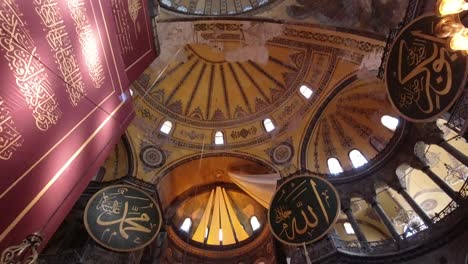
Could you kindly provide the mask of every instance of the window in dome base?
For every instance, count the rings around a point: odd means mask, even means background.
[[[224,143],[224,137],[223,132],[219,131],[218,130],[215,134],[215,144],[218,145],[223,145]]]
[[[191,229],[192,222],[190,218],[185,218],[185,219],[180,228],[182,230],[187,233],[189,233],[190,227]]]
[[[355,234],[354,230],[349,222],[346,222],[343,224],[346,234],[351,235]]]
[[[338,174],[343,172],[343,170],[339,162],[336,158],[329,158],[327,162],[328,163],[328,167],[331,174]]]
[[[307,99],[308,99],[312,96],[313,92],[308,86],[304,85],[303,84],[300,88],[300,93]]]
[[[252,216],[250,220],[250,223],[253,231],[256,231],[261,225],[256,216]]]
[[[264,120],[263,119],[263,124],[267,132],[270,132],[274,130],[275,128],[275,127],[272,121],[270,120],[272,119],[268,119],[268,118]]]
[[[396,118],[386,115],[385,115],[381,117],[381,122],[384,126],[393,131],[395,131],[398,126],[399,122],[400,121]]]
[[[368,162],[367,160],[359,150],[353,149],[349,154],[349,156],[354,168],[356,168],[360,167],[364,165]]]
[[[165,121],[162,126],[161,125],[160,131],[165,134],[169,134],[172,129],[172,122],[168,121]]]

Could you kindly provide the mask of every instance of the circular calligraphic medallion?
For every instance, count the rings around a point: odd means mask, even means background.
[[[293,156],[294,151],[292,145],[288,143],[284,142],[274,148],[271,153],[271,158],[274,163],[280,165],[290,162]]]
[[[447,111],[461,94],[466,83],[467,57],[460,52],[454,52],[449,50],[446,39],[439,38],[436,34],[436,26],[442,19],[434,15],[426,15],[418,18],[405,27],[396,38],[389,53],[386,68],[385,79],[389,98],[393,106],[405,119],[415,122],[425,122],[432,121]]]
[[[156,237],[160,229],[162,222],[162,216],[158,205],[150,196],[141,190],[131,186],[125,185],[114,185],[103,189],[97,192],[89,201],[85,209],[84,218],[85,227],[92,238],[98,243],[104,247],[116,251],[127,252],[140,249],[151,243]]]
[[[144,165],[150,168],[158,168],[162,166],[166,161],[166,157],[164,152],[160,149],[155,146],[150,145],[142,148],[140,152],[140,158]]]
[[[298,246],[304,244],[308,244],[318,240],[328,233],[338,219],[340,208],[340,204],[339,197],[334,187],[329,182],[322,178],[314,176],[297,176],[289,179],[280,186],[275,193],[271,202],[268,214],[268,219],[270,228],[274,236],[283,243],[290,245]]]

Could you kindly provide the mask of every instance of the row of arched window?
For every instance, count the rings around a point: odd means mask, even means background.
[[[381,117],[381,122],[384,126],[393,131],[397,128],[398,124],[398,119],[387,115]],[[302,85],[299,89],[302,96],[307,99],[311,98],[313,94],[313,90],[306,85]],[[173,126],[172,121],[167,120],[161,125],[160,131],[165,134],[170,134]],[[263,119],[263,125],[266,132],[272,132],[276,128],[273,122],[270,118]],[[224,133],[221,131],[216,131],[214,138],[214,143],[217,145],[223,145],[225,142],[224,137]],[[336,173],[331,170],[329,171],[334,174],[342,172],[342,170],[338,169],[339,162],[335,158],[329,159],[329,164],[332,163],[332,165],[336,167]],[[357,162],[355,168],[363,165],[362,160]],[[363,155],[359,151],[360,156],[365,159]]]
[[[192,222],[191,218],[188,217],[184,219],[184,220],[180,227],[181,230],[188,234],[189,233],[192,226]],[[256,216],[252,216],[250,219],[250,223],[251,227],[254,232],[259,229],[261,225],[257,217]],[[220,229],[219,232],[219,241],[222,241],[222,229]],[[208,235],[208,227],[205,231],[205,239]]]
[[[366,164],[368,161],[364,155],[357,149],[354,149],[349,152],[349,157],[354,168],[358,168]],[[343,169],[340,163],[336,158],[333,157],[328,159],[327,163],[330,174],[338,174],[343,172]],[[398,127],[399,121],[398,119],[387,115],[381,116],[381,122],[384,126],[393,131]]]
[[[161,132],[168,135],[171,132],[173,125],[172,121],[166,120],[162,125],[160,128],[160,132]],[[276,128],[273,122],[270,118],[267,118],[263,120],[263,125],[266,132],[272,132]],[[310,99],[313,94],[313,92],[308,86],[304,85],[302,85],[299,89],[300,93],[307,99]],[[224,133],[221,131],[216,131],[214,139],[214,143],[217,145],[223,145],[224,143]]]
[[[168,135],[171,132],[173,125],[172,121],[166,120],[162,125],[160,128],[160,132],[161,132]],[[263,125],[265,129],[265,131],[269,133],[270,132],[274,130],[276,128],[272,120],[268,118],[267,118],[263,120]],[[224,143],[224,133],[221,131],[217,131],[215,134],[214,139],[214,143],[217,145],[223,145]]]

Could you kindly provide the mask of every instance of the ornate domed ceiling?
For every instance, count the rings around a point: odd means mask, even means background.
[[[361,152],[367,160],[374,159],[379,153],[389,151],[386,147],[390,140],[398,141],[400,130],[394,138],[394,132],[382,124],[381,120],[383,116],[398,117],[388,101],[385,88],[381,81],[376,78],[372,81],[369,79],[365,81],[359,80],[354,76],[341,83],[328,97],[319,110],[312,118],[306,131],[301,150],[301,163],[310,170],[322,174],[329,174],[330,170],[327,165],[329,158],[337,158],[344,171],[354,169],[349,155],[351,151],[355,149]],[[396,142],[392,142],[390,148],[394,146]]]
[[[248,1],[234,0],[167,0],[161,0],[160,5],[166,10],[180,14],[204,16],[232,16],[242,14],[248,14],[262,10],[266,7],[276,2],[280,2],[282,0],[250,0]]]
[[[159,2],[162,9],[159,20],[171,19],[175,16],[206,17],[223,17],[234,16],[243,18],[252,16],[281,21],[286,21],[317,24],[352,29],[362,30],[375,33],[382,36],[386,35],[403,19],[406,8],[416,5],[416,1],[400,0],[383,0],[361,1],[335,0],[332,1],[320,0],[205,0],[163,0]]]
[[[234,57],[240,55],[238,50],[229,50],[226,44],[223,52],[202,44],[189,44],[185,46],[184,51],[187,58],[185,62],[173,62],[155,84],[153,89],[147,94],[146,99],[153,106],[174,121],[186,123],[195,126],[221,128],[245,123],[268,115],[279,105],[292,96],[304,78],[307,69],[310,65],[312,52],[299,48],[295,49],[276,43],[268,43],[266,49],[266,62],[258,62],[251,60],[242,61]]]
[[[214,21],[179,22],[161,23],[158,29],[162,40],[173,40],[161,46],[162,56],[133,84],[141,97],[136,99],[137,108],[142,108],[136,113],[144,120],[148,110],[156,122],[151,129],[152,138],[165,120],[172,122],[173,126],[168,136],[156,135],[161,139],[165,137],[175,146],[197,150],[232,150],[255,146],[283,136],[299,135],[307,124],[305,122],[322,104],[340,81],[358,70],[365,72],[374,70],[378,67],[384,42],[366,36],[334,31],[310,25],[293,25],[255,21],[241,21],[218,20]],[[223,144],[215,144],[214,138],[217,131],[223,134]],[[312,96],[306,97],[299,91],[303,85],[312,91]],[[272,131],[268,131],[263,121],[270,118],[274,127]],[[141,122],[135,122],[138,127]]]

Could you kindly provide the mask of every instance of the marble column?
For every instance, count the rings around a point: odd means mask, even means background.
[[[356,220],[352,211],[351,208],[345,208],[343,210],[347,217],[349,222],[351,225],[358,240],[358,241],[363,242],[367,242],[367,240],[359,225]]]
[[[433,224],[432,220],[426,213],[416,202],[410,195],[405,188],[400,188],[398,191],[398,193],[402,195],[402,196],[415,212],[422,220],[425,224],[427,226],[429,226]]]
[[[390,219],[381,206],[376,200],[375,197],[373,200],[372,198],[371,205],[373,209],[374,209],[381,219],[386,227],[389,231],[394,239],[397,241],[401,240],[400,235],[392,223]]]
[[[438,145],[442,148],[455,158],[461,163],[465,165],[466,166],[468,166],[468,156],[458,150],[447,142],[445,141],[441,143]]]
[[[439,177],[431,170],[429,166],[426,166],[422,168],[422,171],[435,183],[453,200],[457,201],[459,200],[459,196],[457,192],[452,189],[443,179]]]

